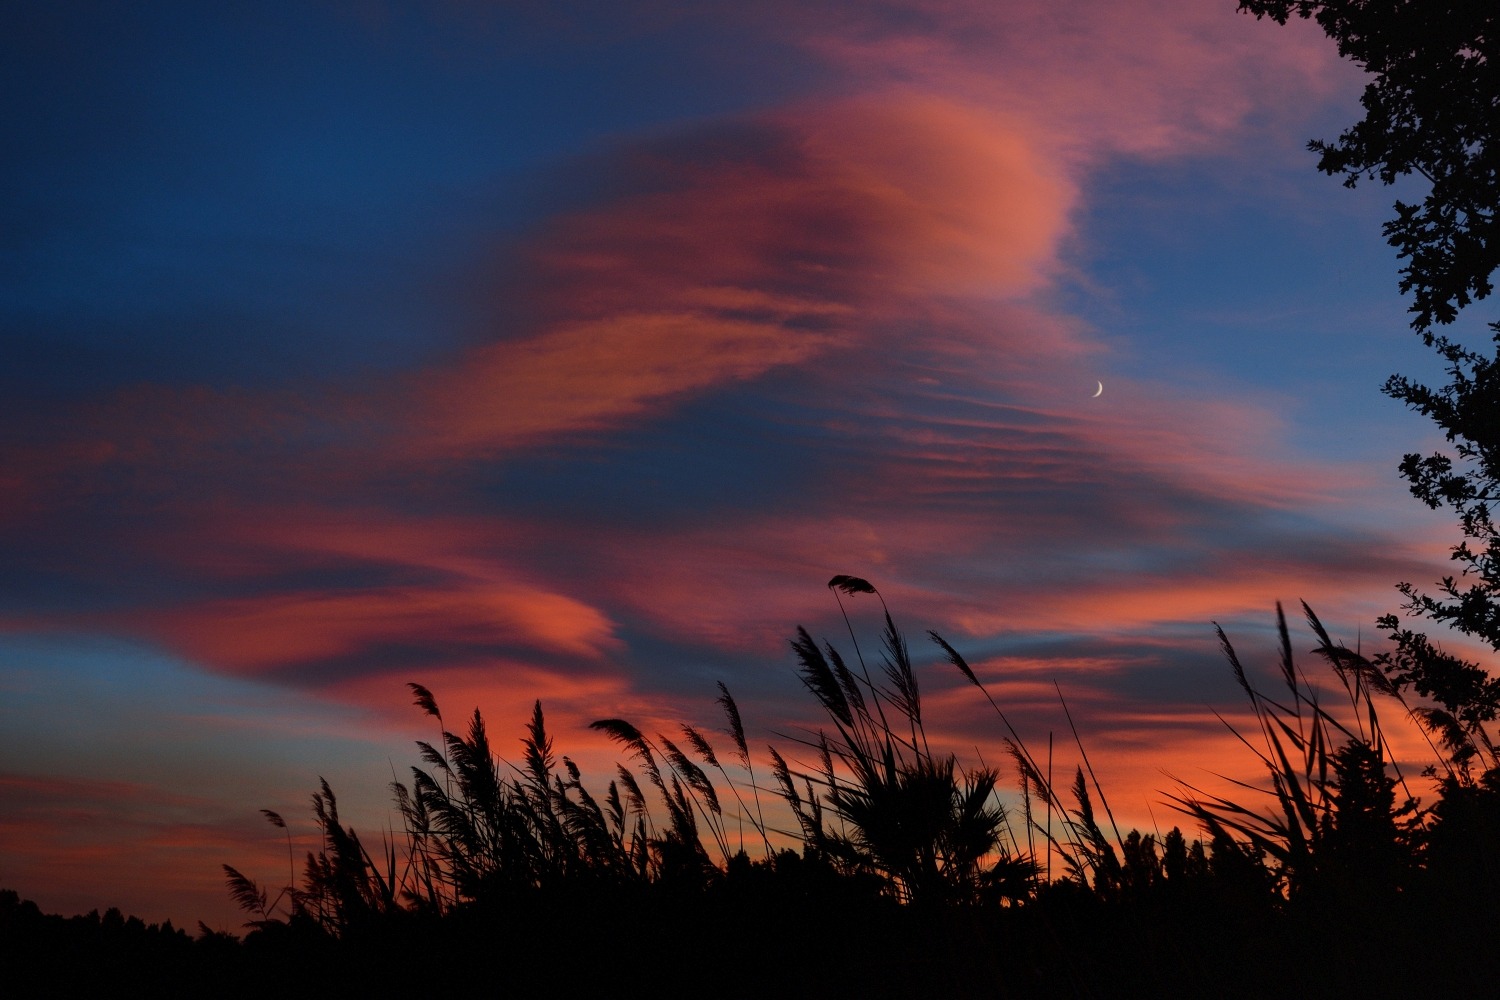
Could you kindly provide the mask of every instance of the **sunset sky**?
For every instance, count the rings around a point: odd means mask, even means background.
[[[1314,25],[1255,22],[1228,0],[749,0],[740,4],[332,0],[322,3],[19,4],[0,15],[0,693],[0,885],[64,913],[114,905],[150,919],[238,928],[218,864],[284,881],[286,847],[256,810],[280,810],[309,847],[308,796],[326,775],[348,819],[373,841],[393,821],[385,785],[416,760],[410,740],[434,735],[403,685],[425,683],[454,722],[479,705],[507,754],[539,697],[559,745],[602,782],[617,755],[585,723],[621,715],[649,730],[681,719],[717,729],[715,680],[734,691],[758,746],[818,722],[786,642],[796,627],[848,644],[828,578],[853,573],[878,585],[921,658],[931,732],[961,754],[998,755],[994,716],[923,638],[935,628],[971,659],[1028,739],[1067,733],[1052,682],[1061,685],[1122,823],[1173,825],[1163,792],[1250,767],[1213,714],[1243,707],[1211,629],[1221,622],[1250,664],[1270,667],[1275,603],[1306,600],[1347,643],[1375,644],[1374,616],[1397,608],[1396,582],[1435,580],[1457,529],[1410,498],[1395,471],[1402,453],[1438,445],[1433,427],[1378,392],[1392,371],[1440,381],[1437,363],[1407,329],[1393,254],[1379,236],[1394,192],[1322,177],[1305,145],[1356,120],[1361,78]],[[860,638],[874,643],[878,602],[848,601]]]

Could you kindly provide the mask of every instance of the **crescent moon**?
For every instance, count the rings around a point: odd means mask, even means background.
[[[1102,381],[1097,381],[1096,379],[1097,388],[1095,392],[1093,393],[1091,398],[1095,398],[1099,397],[1103,393],[1103,388]]]

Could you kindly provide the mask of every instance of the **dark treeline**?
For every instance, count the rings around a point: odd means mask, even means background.
[[[1309,610],[1325,691],[1295,662],[1290,631],[1280,614],[1279,678],[1269,693],[1254,684],[1226,637],[1223,650],[1254,711],[1254,726],[1239,733],[1266,776],[1238,802],[1183,786],[1170,798],[1195,834],[1120,832],[1081,740],[1079,765],[1059,789],[961,653],[932,633],[948,662],[992,704],[1007,757],[1004,772],[929,747],[920,688],[904,636],[883,606],[879,657],[815,641],[801,628],[792,642],[803,681],[827,723],[782,751],[752,752],[735,699],[721,684],[719,733],[681,724],[676,734],[646,734],[624,719],[594,722],[628,754],[597,799],[571,758],[556,752],[538,704],[512,764],[496,754],[479,711],[450,730],[432,693],[413,683],[416,705],[434,720],[438,740],[418,743],[420,765],[391,787],[402,829],[374,846],[345,824],[326,782],[311,797],[320,846],[304,855],[298,879],[273,890],[226,864],[229,889],[249,918],[242,938],[200,927],[197,936],[119,916],[46,917],[11,893],[0,897],[7,981],[31,974],[40,994],[134,981],[168,994],[260,995],[279,984],[296,992],[463,989],[504,996],[697,991],[718,996],[1116,996],[1123,992],[1221,996],[1484,989],[1500,968],[1475,931],[1500,885],[1493,849],[1500,826],[1500,770],[1482,718],[1458,705],[1406,707],[1397,661],[1370,661],[1334,642]],[[1435,757],[1424,775],[1402,776],[1391,760],[1380,713],[1393,707],[1427,725]],[[835,577],[834,595],[880,595],[863,579]],[[267,818],[293,851],[287,820],[267,810]]]

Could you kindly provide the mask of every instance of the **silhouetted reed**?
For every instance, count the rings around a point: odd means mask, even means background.
[[[820,648],[802,628],[793,642],[804,683],[827,715],[833,731],[801,742],[817,754],[817,770],[797,774],[809,793],[805,799],[797,794],[792,774],[778,753],[775,757],[779,785],[801,824],[808,848],[829,854],[847,870],[872,872],[885,881],[897,898],[907,901],[974,899],[993,892],[1014,892],[1018,874],[1029,874],[1032,866],[1006,834],[1006,813],[996,796],[997,772],[985,767],[963,769],[954,756],[932,753],[922,718],[921,695],[904,638],[886,610],[882,636],[882,683],[875,682],[856,646],[860,673],[854,674],[831,643]],[[850,593],[876,591],[864,581],[840,576],[831,584]],[[838,824],[833,830],[822,821],[824,801]]]
[[[1327,705],[1324,694],[1295,663],[1286,617],[1278,603],[1279,671],[1287,695],[1274,698],[1253,685],[1223,629],[1215,628],[1236,680],[1251,702],[1257,732],[1248,737],[1225,722],[1266,771],[1269,788],[1234,783],[1268,801],[1269,809],[1208,794],[1184,782],[1185,794],[1168,796],[1178,807],[1201,823],[1222,851],[1235,848],[1267,861],[1278,890],[1290,899],[1312,891],[1351,891],[1356,884],[1368,891],[1399,888],[1415,865],[1414,847],[1425,818],[1390,753],[1376,701],[1377,694],[1400,702],[1400,693],[1375,664],[1357,652],[1335,643],[1312,610],[1303,603],[1305,618],[1320,642],[1314,650],[1330,667],[1343,688],[1348,707],[1337,713]],[[1403,790],[1398,807],[1396,788]]]
[[[786,949],[772,928],[793,912],[819,929],[785,969],[813,992],[858,986],[869,995],[902,995],[920,979],[952,974],[955,989],[985,990],[1002,978],[1018,996],[1097,992],[1104,983],[1162,992],[1255,996],[1294,979],[1326,989],[1408,982],[1377,966],[1380,922],[1397,913],[1422,922],[1424,948],[1447,959],[1454,984],[1470,982],[1454,941],[1463,915],[1440,900],[1483,897],[1455,886],[1465,864],[1493,886],[1492,834],[1500,830],[1500,781],[1493,767],[1468,778],[1466,767],[1493,759],[1482,725],[1434,722],[1431,710],[1406,708],[1395,666],[1338,645],[1304,604],[1317,655],[1339,684],[1327,692],[1296,665],[1285,615],[1277,608],[1279,696],[1255,685],[1223,630],[1217,632],[1229,667],[1251,704],[1253,726],[1234,732],[1266,777],[1263,784],[1226,779],[1243,797],[1183,785],[1168,797],[1204,834],[1122,832],[1067,702],[1057,693],[1079,760],[1054,784],[1054,746],[1034,753],[976,670],[940,634],[928,633],[946,661],[992,705],[1017,781],[1014,799],[1003,801],[1001,772],[932,746],[912,652],[878,590],[864,579],[839,575],[828,583],[849,629],[851,657],[799,627],[790,641],[799,677],[821,713],[823,724],[768,745],[758,770],[736,700],[719,684],[726,755],[697,724],[649,734],[624,718],[591,723],[626,755],[597,799],[572,760],[555,752],[540,703],[534,705],[515,765],[496,755],[478,709],[461,732],[449,731],[431,691],[412,683],[415,705],[438,723],[439,740],[418,742],[420,765],[391,787],[403,829],[372,851],[343,823],[326,782],[312,798],[321,844],[305,858],[300,881],[272,894],[227,865],[230,888],[256,935],[310,933],[376,950],[419,939],[453,957],[498,936],[550,955],[547,929],[561,920],[600,947],[620,918],[674,941],[674,963],[708,976],[725,948]],[[1439,802],[1424,811],[1393,764],[1379,703],[1394,703],[1437,733]],[[867,658],[844,602],[868,596],[880,601],[879,651]],[[759,995],[781,981],[768,972],[742,977],[725,995]],[[579,981],[572,993],[608,988],[608,982]]]
[[[601,802],[589,792],[574,761],[555,755],[539,701],[526,728],[520,765],[504,764],[494,752],[477,708],[462,734],[447,730],[434,695],[420,684],[409,684],[416,706],[438,723],[440,740],[416,742],[423,766],[412,767],[410,784],[391,783],[403,835],[384,839],[376,857],[340,822],[333,792],[325,782],[312,800],[322,848],[307,855],[300,885],[283,887],[274,897],[243,873],[225,865],[231,893],[258,928],[280,919],[308,922],[334,934],[398,910],[441,915],[463,905],[572,882],[611,886],[673,884],[703,888],[748,865],[775,866],[778,843],[841,877],[904,903],[1026,902],[1044,885],[1035,843],[1063,860],[1065,875],[1100,893],[1127,880],[1120,853],[1127,849],[1063,701],[1083,761],[1069,790],[1071,806],[1052,784],[1050,763],[1041,766],[962,655],[936,633],[929,634],[951,663],[986,696],[1005,726],[1004,744],[1017,766],[1023,807],[1016,825],[1000,794],[1001,772],[932,750],[924,722],[921,690],[906,641],[875,586],[857,577],[837,576],[829,583],[851,632],[853,666],[832,643],[818,643],[800,626],[791,642],[802,682],[827,718],[827,728],[793,740],[815,763],[795,768],[775,746],[766,747],[775,792],[796,829],[772,828],[737,702],[722,683],[718,699],[740,777],[732,775],[701,728],[680,724],[681,743],[662,733],[649,736],[625,719],[603,719],[590,724],[628,752],[630,765],[618,764]],[[881,601],[880,660],[875,670],[867,663],[841,598],[869,594]],[[1135,837],[1135,857],[1154,856],[1155,839]],[[1093,811],[1097,797],[1113,833],[1106,836]],[[1033,803],[1046,806],[1046,822],[1033,812]],[[759,860],[750,862],[746,844],[754,845]],[[726,817],[724,797],[736,808]]]

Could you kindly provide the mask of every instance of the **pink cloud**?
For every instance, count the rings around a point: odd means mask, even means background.
[[[238,597],[180,601],[166,609],[134,610],[114,623],[119,627],[144,630],[195,660],[225,670],[254,674],[376,656],[382,648],[430,649],[431,657],[410,667],[432,669],[454,655],[477,655],[478,649],[527,649],[540,656],[568,658],[587,671],[621,648],[612,619],[600,608],[547,584],[534,569],[525,569],[506,551],[523,527],[498,519],[403,517],[370,509],[350,510],[248,506],[218,510],[192,524],[191,531],[172,540],[170,558],[221,584],[247,584],[258,592]],[[267,588],[261,581],[308,573],[335,574],[349,579],[347,587],[331,581],[314,588],[292,583]]]
[[[1052,269],[1076,191],[1045,159],[1015,123],[941,98],[893,95],[807,104],[742,122],[744,154],[725,157],[715,151],[716,133],[662,154],[643,149],[634,168],[649,191],[555,220],[531,252],[538,271],[540,330],[477,348],[447,368],[421,375],[404,450],[415,455],[491,452],[582,431],[612,428],[681,397],[756,377],[773,369],[873,346],[881,326],[931,307],[915,305],[925,297],[964,294],[1013,299],[1040,287]]]
[[[717,133],[686,136],[679,146],[644,144],[621,151],[641,191],[551,221],[526,251],[535,326],[480,346],[411,378],[338,387],[295,387],[267,393],[138,387],[69,417],[70,432],[11,457],[35,472],[7,487],[5,506],[47,504],[45,484],[86,474],[125,476],[138,491],[173,491],[185,475],[196,475],[215,493],[224,464],[243,454],[277,462],[300,481],[337,491],[361,482],[360,462],[388,467],[399,457],[422,463],[471,454],[492,454],[619,428],[666,411],[677,401],[756,378],[770,371],[875,347],[897,322],[930,319],[937,298],[963,295],[1012,300],[1040,289],[1053,271],[1077,193],[1074,182],[1040,151],[1023,122],[939,96],[894,91],[856,98],[812,101],[730,122],[740,145],[720,152]],[[235,470],[228,490],[257,471]],[[339,463],[324,460],[331,448],[343,454]]]
[[[574,598],[540,589],[495,583],[491,586],[399,588],[362,588],[346,592],[282,592],[273,596],[199,603],[144,616],[173,647],[200,662],[240,672],[256,672],[350,658],[387,644],[439,651],[452,646],[521,645],[552,654],[596,659],[616,643],[607,617]]]
[[[1239,14],[1230,6],[1184,0],[1147,4],[1105,4],[1071,0],[1032,0],[998,5],[977,0],[912,0],[851,8],[842,4],[803,5],[783,12],[800,42],[872,87],[896,81],[913,88],[945,94],[1021,118],[1048,136],[1053,148],[1091,162],[1103,155],[1165,156],[1210,149],[1256,118],[1296,121],[1314,96],[1321,99],[1355,79],[1315,27],[1302,23],[1279,29]]]

